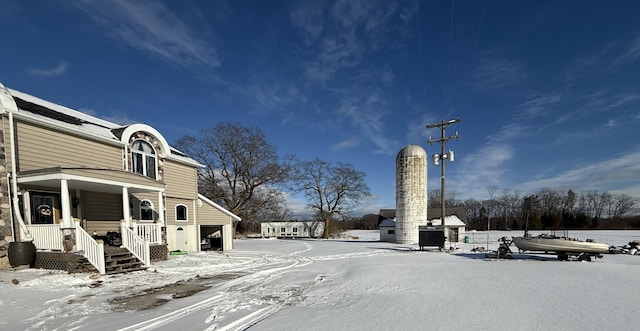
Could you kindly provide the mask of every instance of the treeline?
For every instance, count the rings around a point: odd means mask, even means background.
[[[489,188],[490,199],[480,201],[473,199],[468,199],[463,201],[457,200],[452,196],[447,197],[445,206],[456,207],[464,207],[468,215],[468,230],[507,229],[522,229],[526,226],[530,229],[621,229],[640,228],[640,216],[638,216],[637,199],[625,194],[615,194],[593,190],[577,192],[573,190],[562,191],[545,188],[539,190],[533,194],[523,196],[516,190],[502,190],[501,194],[496,194],[496,188]],[[429,207],[440,207],[440,190],[429,191]]]

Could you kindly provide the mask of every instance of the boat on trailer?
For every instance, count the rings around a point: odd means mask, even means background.
[[[591,257],[600,257],[609,250],[609,245],[605,243],[599,243],[589,239],[582,241],[574,238],[564,237],[558,237],[554,235],[544,234],[534,236],[526,235],[522,237],[512,237],[513,243],[517,246],[520,251],[554,253],[558,255],[558,259],[563,260],[567,260],[571,256],[576,256],[581,260],[591,260]]]

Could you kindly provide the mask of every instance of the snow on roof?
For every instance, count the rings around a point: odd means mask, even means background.
[[[91,137],[98,138],[109,141],[116,144],[120,142],[121,135],[129,125],[124,126],[60,105],[39,98],[10,88],[5,88],[9,92],[16,103],[18,110],[17,115],[27,120],[51,126],[67,131]],[[202,165],[178,150],[169,146],[170,157],[177,161],[190,164],[199,167],[204,167]],[[161,136],[158,139],[164,140],[160,133],[149,127],[156,134]]]
[[[445,226],[449,227],[462,226],[466,226],[466,224],[455,215],[451,215],[453,216],[446,216],[445,219]],[[441,225],[441,221],[440,218],[436,218],[429,221],[433,224],[432,225],[436,226]]]
[[[25,93],[9,88],[7,88],[11,94],[14,98],[18,98],[30,103],[41,106],[62,114],[72,117],[74,117],[80,120],[101,126],[111,129],[117,128],[121,126],[121,125],[98,118],[85,113],[50,102]]]
[[[395,227],[396,223],[396,221],[392,219],[387,219],[389,218],[385,219],[377,226],[382,227]]]

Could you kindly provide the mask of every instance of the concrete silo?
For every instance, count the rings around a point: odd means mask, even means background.
[[[397,154],[396,161],[396,220],[395,233],[396,243],[405,244],[413,244],[418,243],[419,233],[417,228],[421,225],[426,225],[427,219],[427,155],[425,150],[421,147],[417,145],[407,145]]]

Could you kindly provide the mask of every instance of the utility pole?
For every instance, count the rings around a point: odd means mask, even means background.
[[[445,203],[446,199],[445,194],[445,162],[448,158],[450,162],[454,162],[454,155],[452,150],[445,154],[445,146],[447,141],[453,139],[459,140],[460,136],[457,131],[454,136],[445,137],[445,128],[449,125],[461,122],[460,117],[449,121],[442,121],[439,123],[429,124],[425,127],[428,129],[439,127],[441,130],[441,138],[437,139],[433,139],[429,138],[429,144],[437,143],[441,143],[441,154],[433,154],[433,161],[434,165],[438,165],[439,162],[441,166],[441,225],[445,234],[449,234],[445,226]]]

